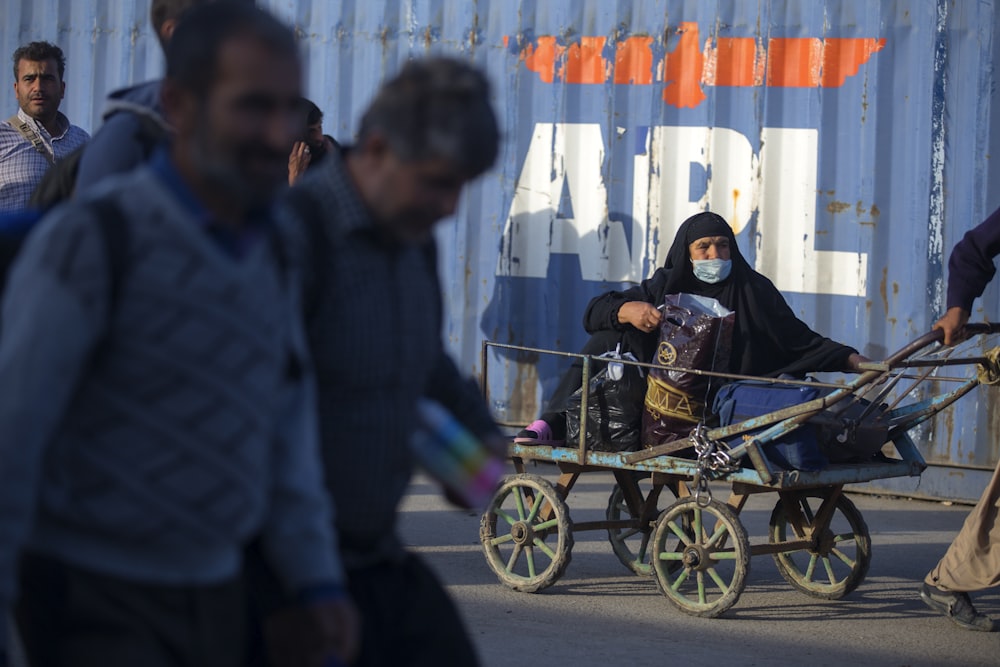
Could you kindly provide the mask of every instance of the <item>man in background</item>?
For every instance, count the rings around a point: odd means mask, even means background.
[[[14,90],[19,109],[16,114],[0,123],[0,214],[22,210],[27,206],[32,193],[50,167],[87,142],[90,137],[84,130],[71,124],[59,108],[66,91],[65,79],[66,62],[62,49],[48,42],[32,42],[18,48],[13,55]]]

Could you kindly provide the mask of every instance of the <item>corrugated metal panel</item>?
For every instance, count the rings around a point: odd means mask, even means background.
[[[457,220],[439,230],[448,303],[447,338],[464,369],[477,372],[482,338],[573,351],[585,340],[579,321],[586,301],[604,290],[646,277],[661,260],[676,227],[690,213],[710,207],[734,222],[743,252],[786,293],[795,311],[814,328],[879,358],[927,330],[941,311],[947,254],[962,234],[1000,204],[989,157],[1000,148],[1000,114],[996,81],[998,31],[995,1],[808,1],[522,0],[518,2],[451,0],[270,0],[264,3],[298,28],[307,61],[307,92],[326,112],[327,130],[346,141],[378,83],[408,57],[431,52],[456,54],[486,68],[496,87],[496,105],[506,136],[498,166],[466,194]],[[67,114],[88,129],[95,126],[106,90],[155,76],[163,61],[147,24],[147,3],[5,0],[0,49],[10,54],[18,43],[37,38],[55,39],[70,57]],[[962,467],[991,468],[1000,456],[994,438],[1000,417],[983,388],[916,435],[929,460],[951,466],[925,473],[918,494],[962,498],[977,496],[985,473]],[[534,418],[543,392],[551,391],[559,368],[549,359],[535,365],[497,357],[490,367],[497,416],[515,422]],[[1000,286],[990,286],[974,318],[1000,314]]]

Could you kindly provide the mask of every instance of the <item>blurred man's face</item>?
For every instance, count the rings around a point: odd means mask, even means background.
[[[371,155],[366,170],[367,187],[362,187],[369,207],[382,227],[399,238],[410,241],[421,241],[427,239],[435,224],[454,213],[463,187],[469,179],[446,159],[434,159],[403,161],[384,144],[382,149]]]
[[[188,154],[187,162],[200,178],[223,191],[245,208],[266,204],[281,185],[287,182],[288,153],[301,130],[300,95],[300,66],[296,56],[278,55],[253,36],[239,36],[229,40],[220,47],[215,79],[205,100],[195,99],[193,92],[183,91],[180,96],[189,98],[171,115],[177,132],[175,149]]]
[[[55,118],[65,91],[65,84],[59,75],[56,59],[37,61],[22,59],[18,63],[18,73],[14,87],[19,106],[28,116],[44,124]]]
[[[322,120],[321,120],[313,124],[307,125],[306,138],[306,143],[313,149],[322,148],[325,142],[324,139]]]

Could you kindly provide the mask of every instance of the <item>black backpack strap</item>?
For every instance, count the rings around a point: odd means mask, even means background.
[[[87,145],[85,144],[70,152],[62,159],[46,170],[42,178],[36,186],[29,199],[28,206],[44,211],[48,211],[56,205],[71,198],[73,194],[81,160]]]
[[[324,229],[324,221],[322,216],[320,203],[309,192],[302,188],[292,188],[288,193],[286,200],[296,218],[296,222],[302,227],[309,257],[309,264],[302,295],[304,320],[308,324],[317,315],[323,291],[326,287],[328,273],[327,264],[331,259],[326,251],[330,241]]]
[[[90,205],[95,212],[105,250],[109,278],[107,318],[106,322],[109,326],[119,303],[127,264],[130,239],[129,229],[124,213],[117,203],[111,197],[103,197],[92,201]]]
[[[155,149],[169,138],[170,132],[162,121],[148,114],[125,111],[120,113],[134,113],[138,118],[138,125],[135,132],[135,138],[141,146],[143,155],[145,159],[149,159],[152,155]]]
[[[439,327],[444,326],[443,318],[444,312],[443,291],[437,266],[438,252],[436,240],[432,234],[429,239],[424,243],[421,249],[424,255],[435,289],[434,301],[436,321]]]

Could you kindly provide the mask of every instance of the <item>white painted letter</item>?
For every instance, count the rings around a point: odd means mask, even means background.
[[[815,249],[815,226],[817,183],[818,132],[813,129],[763,128],[761,156],[761,193],[758,219],[759,243],[756,259],[756,269],[771,278],[780,291],[857,296],[866,296],[867,253],[840,251],[819,251]]]

